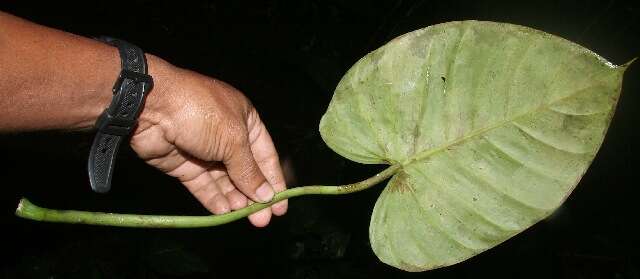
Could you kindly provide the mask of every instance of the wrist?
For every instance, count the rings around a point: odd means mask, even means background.
[[[109,106],[98,118],[95,125],[98,130],[95,137],[90,151],[88,163],[88,170],[91,187],[95,192],[105,193],[110,190],[115,160],[121,143],[139,127],[150,121],[156,122],[159,118],[158,110],[164,102],[153,101],[163,99],[161,95],[157,98],[148,98],[153,88],[153,77],[149,74],[155,74],[159,77],[163,77],[163,64],[154,58],[150,61],[139,47],[125,41],[108,37],[102,37],[98,39],[109,45],[117,47],[121,62],[121,70],[113,87],[113,99]],[[161,82],[159,92],[166,92],[164,84],[171,84]],[[141,121],[141,115],[147,104],[147,111]],[[154,72],[151,72],[150,66],[153,66]]]
[[[154,83],[153,87],[146,97],[146,99],[138,120],[138,126],[134,132],[135,134],[152,126],[160,124],[170,118],[173,110],[171,105],[172,103],[171,98],[172,86],[173,86],[177,68],[166,61],[156,56],[150,54],[146,54],[149,75],[153,77]]]

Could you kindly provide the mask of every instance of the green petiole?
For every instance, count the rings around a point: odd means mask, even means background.
[[[219,215],[201,216],[178,216],[123,214],[69,210],[59,210],[40,207],[32,203],[27,198],[22,198],[16,210],[16,215],[22,218],[38,221],[79,224],[125,227],[154,228],[185,228],[208,227],[226,224],[245,217],[260,210],[268,207],[279,201],[303,195],[338,195],[356,192],[369,188],[383,181],[393,175],[400,169],[400,165],[392,165],[379,173],[365,180],[355,183],[338,186],[307,186],[294,188],[278,193],[270,203],[256,203],[242,209]]]

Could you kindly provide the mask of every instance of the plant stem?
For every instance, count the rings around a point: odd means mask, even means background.
[[[338,186],[308,186],[292,188],[277,194],[270,203],[256,203],[242,209],[219,215],[201,216],[174,216],[152,215],[121,214],[68,210],[59,210],[43,208],[35,205],[25,198],[22,198],[16,210],[16,215],[23,218],[39,221],[109,226],[128,227],[161,228],[184,228],[207,227],[221,225],[240,219],[260,210],[270,206],[279,201],[298,196],[309,195],[338,195],[352,193],[366,189],[383,181],[393,175],[400,169],[400,165],[393,165],[373,176],[360,182]]]

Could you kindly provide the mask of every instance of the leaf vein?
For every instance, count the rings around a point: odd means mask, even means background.
[[[468,140],[484,134],[494,129],[499,128],[520,118],[534,114],[554,104],[574,97],[578,94],[590,88],[601,84],[600,80],[590,78],[592,79],[592,83],[563,97],[557,99],[545,104],[543,104],[530,110],[514,116],[511,118],[500,121],[493,125],[488,126],[471,133],[468,135],[457,139],[453,141],[435,148],[424,150],[418,153],[402,162],[404,166],[411,164],[424,159],[432,155],[443,151],[451,147],[462,143]],[[601,71],[594,73],[591,77],[598,75],[606,70],[606,69],[601,70]]]

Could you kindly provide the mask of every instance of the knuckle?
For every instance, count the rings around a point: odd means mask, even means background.
[[[235,119],[231,119],[226,121],[221,125],[220,129],[222,130],[220,134],[228,137],[233,142],[241,143],[246,137],[246,126],[240,122]]]
[[[259,170],[252,164],[246,164],[240,168],[237,173],[237,178],[240,183],[239,187],[243,185],[251,190],[256,188],[264,181],[259,181],[259,174]]]
[[[230,203],[232,208],[237,209],[242,208],[247,206],[247,198],[239,192],[236,190],[228,193],[226,195]]]
[[[217,214],[225,213],[225,212],[229,211],[229,206],[225,196],[219,193],[217,193],[208,200],[207,204],[208,209]]]
[[[250,130],[254,129],[260,122],[260,118],[258,112],[252,107],[250,107],[247,116],[247,125],[249,129]]]
[[[281,163],[280,162],[278,154],[269,154],[269,156],[265,156],[261,158],[257,161],[259,165],[276,166],[277,166]]]
[[[255,126],[249,130],[249,142],[252,144],[256,142],[262,135],[265,131],[264,126],[260,125]]]
[[[230,161],[243,146],[247,134],[243,132],[243,127],[234,121],[224,121],[226,122],[215,126],[210,133],[208,138],[213,140],[213,144],[210,145],[211,150],[209,152],[212,156],[218,160],[225,161]]]

